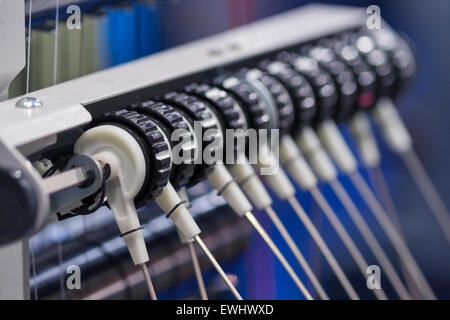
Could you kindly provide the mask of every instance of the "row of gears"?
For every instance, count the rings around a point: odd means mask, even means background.
[[[359,110],[371,109],[380,97],[395,97],[415,75],[414,56],[404,41],[392,32],[385,30],[369,34],[364,28],[307,43],[294,50],[274,53],[251,67],[223,73],[209,81],[189,84],[182,90],[168,93],[150,100],[128,105],[121,110],[104,114],[94,120],[89,127],[110,124],[124,129],[134,137],[144,152],[147,169],[144,184],[135,199],[136,206],[141,206],[157,197],[169,180],[175,188],[190,187],[205,179],[212,166],[201,159],[206,150],[216,159],[224,159],[230,151],[235,155],[247,150],[234,143],[234,150],[226,150],[224,142],[227,128],[236,130],[235,139],[245,138],[247,129],[280,129],[280,135],[294,134],[305,125],[316,125],[329,118],[339,121],[347,121]],[[182,162],[172,162],[172,156],[176,151]],[[176,143],[170,138],[179,133]],[[196,130],[196,123],[201,124],[201,130]]]

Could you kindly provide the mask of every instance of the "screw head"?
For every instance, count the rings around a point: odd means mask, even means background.
[[[42,107],[43,105],[42,101],[39,100],[39,99],[32,97],[26,97],[19,99],[16,103],[16,107],[26,109],[33,109]]]

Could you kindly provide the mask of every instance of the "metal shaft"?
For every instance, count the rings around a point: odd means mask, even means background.
[[[405,235],[402,228],[400,220],[400,216],[396,208],[392,194],[390,190],[383,172],[380,166],[379,165],[371,167],[367,167],[369,180],[375,189],[382,202],[390,215],[393,222],[401,236],[405,239]],[[420,299],[421,297],[420,292],[419,292],[414,280],[408,272],[406,267],[401,259],[397,256],[404,279],[407,286],[412,299]]]
[[[310,192],[314,199],[328,219],[342,241],[352,257],[356,263],[364,278],[366,275],[368,264],[364,257],[342,224],[334,211],[323,196],[321,192],[315,187],[310,190]],[[381,300],[387,300],[387,296],[382,289],[375,289],[373,291],[376,297]]]
[[[402,154],[401,157],[416,184],[423,195],[426,202],[442,230],[448,242],[450,243],[450,215],[444,203],[440,197],[430,178],[424,168],[416,153],[412,150]]]
[[[193,265],[194,271],[199,288],[201,300],[208,300],[208,298],[205,285],[203,279],[200,266],[195,248],[193,242],[188,242],[189,249]]]
[[[359,297],[345,274],[323,239],[320,235],[316,228],[303,209],[300,204],[295,197],[292,197],[287,199],[301,221],[317,245],[338,279],[341,284],[349,297],[353,300],[359,300]]]
[[[263,239],[280,262],[288,273],[294,282],[306,298],[308,300],[313,300],[312,296],[302,282],[298,277],[288,262],[274,243],[270,237],[263,228],[260,224],[256,218],[251,212],[246,212],[245,216]]]
[[[144,263],[145,264],[141,264],[142,269],[149,293],[150,296],[152,300],[157,300],[157,297],[152,283],[151,278],[148,271],[147,265]]]
[[[383,270],[399,297],[404,300],[410,300],[411,297],[397,272],[373,233],[354,203],[338,180],[332,180],[330,185],[334,192],[341,202],[360,232],[366,242],[383,269]]]
[[[276,228],[287,244],[297,260],[309,278],[317,293],[322,300],[329,300],[329,296],[328,296],[306,260],[298,247],[281,221],[278,216],[275,212],[272,207],[268,206],[265,210],[267,214]]]
[[[357,170],[356,172],[349,174],[349,176],[359,193],[370,208],[376,219],[381,226],[388,237],[394,248],[404,263],[412,277],[412,278],[416,280],[419,288],[424,298],[429,299],[436,299],[435,295],[422,272],[403,239],[391,221],[388,215],[366,183]]]
[[[227,276],[217,261],[212,254],[198,235],[194,237],[194,239],[199,245],[202,250],[208,258],[216,270],[222,278],[230,290],[237,300],[243,300],[241,296],[233,284]]]

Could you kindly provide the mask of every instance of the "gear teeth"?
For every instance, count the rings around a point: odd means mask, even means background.
[[[220,125],[217,121],[211,106],[207,103],[198,99],[198,98],[192,95],[180,92],[170,92],[163,96],[161,100],[165,103],[169,104],[181,110],[190,117],[192,121],[200,121],[202,128],[202,137],[204,137],[206,132],[210,133],[214,130],[218,133],[211,137],[210,142],[205,144],[203,140],[203,150],[200,151],[203,155],[203,151],[209,144],[214,142],[218,139],[222,139],[222,132],[219,131]],[[201,181],[203,181],[213,168],[211,165],[202,160],[202,163],[196,165],[194,174],[188,183],[188,187],[192,186]],[[214,157],[217,155],[213,152],[210,153]],[[219,151],[223,154],[223,150]]]
[[[160,194],[162,190],[167,184],[171,170],[171,160],[170,147],[167,143],[164,134],[157,124],[145,115],[137,112],[123,109],[118,111],[107,113],[101,116],[94,121],[95,126],[101,125],[106,123],[123,125],[136,134],[140,138],[145,141],[148,148],[147,153],[150,164],[148,170],[149,174],[143,187],[139,194],[136,198],[135,202],[140,205],[152,200]]]
[[[279,123],[281,134],[286,134],[290,132],[294,123],[294,110],[293,103],[290,97],[288,92],[281,82],[274,77],[264,72],[263,72],[260,80],[264,86],[268,89],[274,100],[277,107],[278,112],[279,116]]]
[[[241,129],[245,131],[248,129],[248,123],[247,118],[242,108],[241,104],[226,91],[217,87],[206,84],[201,84],[193,83],[185,88],[186,92],[195,95],[201,99],[205,100],[216,109],[218,114],[220,114],[223,125],[223,129],[230,129],[237,130]],[[245,151],[246,138],[244,133],[245,144],[242,147],[239,142],[241,136],[237,135],[238,132],[235,131],[235,139],[234,148],[235,154]],[[225,154],[228,152],[225,149]],[[226,148],[225,144],[224,148]]]
[[[185,133],[176,140],[172,145],[173,146],[180,141],[189,141],[189,143],[184,143],[181,156],[184,160],[187,156],[189,158],[181,163],[174,166],[171,173],[170,181],[174,187],[181,187],[189,183],[189,179],[193,176],[195,167],[194,158],[197,151],[194,141],[194,133],[190,131],[190,126],[184,116],[175,108],[165,103],[149,100],[132,106],[131,109],[133,110],[147,115],[162,123],[168,129],[170,136],[176,129]]]
[[[316,110],[317,110],[315,98],[312,88],[306,79],[299,73],[286,63],[278,61],[274,61],[264,60],[260,65],[261,68],[274,77],[286,88],[294,105],[295,123],[306,124],[311,124],[316,114]]]
[[[263,103],[256,92],[248,84],[233,76],[229,77],[222,77],[215,78],[214,83],[236,97],[241,103],[243,105],[251,120],[252,124],[251,126],[255,129],[268,129],[270,125],[270,116]],[[228,81],[231,79],[233,81]]]

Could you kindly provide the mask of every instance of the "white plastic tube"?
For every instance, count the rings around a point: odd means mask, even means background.
[[[218,191],[218,194],[222,196],[233,210],[236,213],[240,216],[244,216],[248,212],[249,212],[253,209],[250,203],[247,198],[234,179],[223,164],[215,164],[212,171],[208,174],[207,179],[210,184]]]
[[[280,159],[283,165],[287,170],[292,177],[299,185],[302,189],[306,190],[310,190],[318,185],[318,181],[312,170],[296,144],[295,143],[291,136],[286,135],[282,137],[280,148]]]

